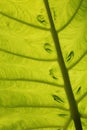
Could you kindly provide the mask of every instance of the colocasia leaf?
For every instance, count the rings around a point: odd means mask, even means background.
[[[71,89],[75,100],[78,107],[78,110],[83,130],[87,130],[87,0],[47,0],[48,1],[52,19],[50,20],[48,9],[46,5],[46,0],[4,0],[0,0],[0,130],[63,130],[76,130],[76,125],[74,119],[75,118],[70,109],[72,100],[67,93],[66,87],[70,87],[65,84],[67,82],[64,76],[64,74],[66,78],[66,71],[61,69],[62,64],[60,65],[61,58],[57,51],[58,50],[57,45],[55,38],[54,32],[55,32],[51,25],[53,19],[53,24],[57,33],[57,37],[59,40],[60,48],[63,56],[63,60],[65,64],[71,86]],[[72,107],[74,108],[75,103]]]

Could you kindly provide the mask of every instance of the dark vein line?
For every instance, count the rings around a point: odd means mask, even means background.
[[[23,24],[27,26],[30,26],[37,29],[48,31],[51,29],[47,28],[35,25],[22,20],[16,18],[9,15],[5,13],[0,11],[0,14],[6,17],[16,21],[17,22],[21,22],[19,23]]]
[[[13,52],[0,48],[0,51],[10,54],[16,56],[23,58],[34,60],[38,61],[49,62],[53,62],[57,61],[57,57],[56,59],[41,59],[28,56],[27,56],[20,54],[16,54],[18,53]],[[85,51],[81,57],[74,63],[69,67],[66,69],[70,70],[71,69],[76,65],[84,58],[87,53],[87,51]]]
[[[5,81],[20,81],[29,82],[33,82],[45,84],[50,85],[53,87],[58,87],[63,88],[64,86],[60,84],[49,82],[41,80],[30,79],[18,78],[0,78],[1,82],[2,80]]]
[[[77,101],[77,103],[81,103],[79,102],[84,99],[87,95],[87,90]]]
[[[76,65],[84,58],[87,53],[87,51],[85,51],[79,59],[69,67],[68,68],[69,71],[71,69]]]
[[[56,31],[59,32],[66,28],[72,21],[78,12],[82,4],[83,0],[80,0],[80,3],[72,16],[69,20],[63,27]]]
[[[87,119],[87,114],[82,114],[80,113],[81,118],[83,118]]]
[[[4,108],[13,109],[18,108],[18,109],[22,108],[20,109],[29,108],[34,108],[32,109],[38,108],[43,109],[44,108],[55,109],[59,110],[57,109],[63,110],[68,112],[69,110],[69,109],[62,106],[45,106],[47,105],[41,106],[42,105],[38,106],[39,105],[35,106],[31,105],[32,106],[25,105],[27,106],[22,105],[18,106],[19,105],[15,105],[13,106],[0,106],[0,108]]]
[[[74,95],[72,89],[71,83],[69,77],[68,71],[65,64],[62,53],[60,44],[58,35],[54,24],[51,12],[49,5],[49,4],[48,0],[44,0],[44,2],[48,16],[49,21],[51,26],[51,31],[52,37],[54,41],[55,48],[57,53],[57,57],[59,57],[58,63],[59,63],[62,74],[64,81],[64,87],[67,97],[69,104],[71,115],[75,125],[76,129],[77,130],[82,130],[82,126],[80,118],[80,113],[79,115],[78,107],[76,103],[76,101],[74,97]]]
[[[28,56],[22,55],[23,54],[18,54],[14,52],[13,52],[0,48],[0,51],[11,54],[12,55],[17,56],[23,58],[34,60],[48,62],[46,61],[51,62],[56,61],[56,59],[41,59]]]

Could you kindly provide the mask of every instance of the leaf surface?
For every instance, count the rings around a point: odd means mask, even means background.
[[[0,0],[0,130],[33,130],[31,129],[40,130],[75,130],[74,124],[71,117],[69,106],[66,94],[64,90],[64,83],[59,64],[57,62],[57,55],[52,36],[50,30],[50,25],[43,0],[8,0]],[[49,4],[56,29],[57,30],[64,59],[69,75],[74,95],[77,102],[82,122],[83,130],[87,130],[87,79],[86,81],[87,75],[87,0],[57,0],[49,0]]]

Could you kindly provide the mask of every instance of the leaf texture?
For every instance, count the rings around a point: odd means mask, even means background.
[[[0,130],[54,130],[75,130],[74,124],[71,117],[69,106],[66,94],[64,90],[64,83],[60,68],[57,62],[57,57],[56,50],[54,46],[53,39],[50,32],[50,25],[44,4],[44,0],[7,0],[0,0]],[[82,122],[83,130],[87,130],[87,79],[87,18],[87,0],[53,0],[49,0],[49,4],[56,29],[57,30],[64,59],[69,75],[74,95],[77,102]]]

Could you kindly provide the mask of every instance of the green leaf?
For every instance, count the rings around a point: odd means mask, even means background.
[[[57,52],[57,48],[54,41],[55,39],[51,34],[53,32],[49,18],[49,14],[47,13],[47,9],[44,0],[0,0],[0,130],[55,130],[76,130],[70,108],[70,102],[72,102],[71,96],[68,101],[68,96],[65,90],[65,87],[70,88],[67,85],[66,87],[63,75],[64,73],[66,77],[65,70],[61,70],[60,59],[61,59]],[[53,20],[53,23],[55,26],[61,49],[63,57],[63,60],[66,66],[69,78],[71,85],[71,89],[74,95],[74,98],[78,106],[78,110],[80,114],[81,123],[83,128],[83,130],[87,130],[87,0],[48,0]]]

